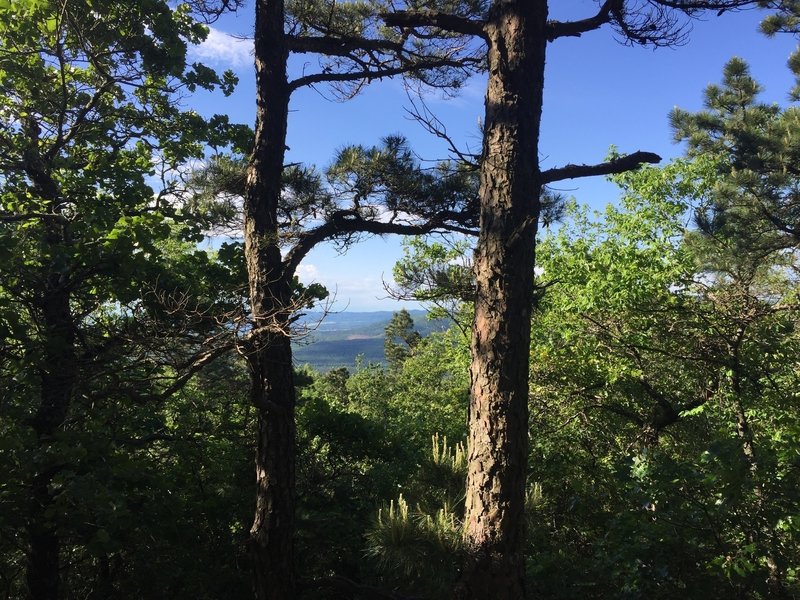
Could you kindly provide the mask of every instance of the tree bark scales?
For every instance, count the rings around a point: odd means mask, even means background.
[[[542,183],[538,165],[538,147],[546,44],[547,2],[540,0],[529,2],[495,2],[487,25],[489,80],[487,91],[480,195],[481,207],[480,234],[475,255],[476,301],[472,339],[471,392],[469,422],[469,463],[466,502],[466,538],[468,557],[455,595],[457,599],[517,600],[524,597],[524,513],[528,444],[528,355],[532,306],[535,245]]]
[[[259,599],[287,599],[295,597],[295,584],[293,558],[295,451],[295,400],[290,343],[288,336],[270,336],[267,347],[256,350],[249,359],[253,400],[258,410],[258,423],[256,461],[256,478],[257,488],[255,517],[250,533],[251,554],[253,562],[255,595]]]

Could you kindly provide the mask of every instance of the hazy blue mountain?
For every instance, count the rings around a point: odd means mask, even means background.
[[[383,350],[385,329],[392,317],[394,311],[360,312],[351,312],[345,311],[324,316],[320,313],[309,313],[298,321],[298,325],[310,329],[307,334],[296,339],[293,343],[294,360],[296,365],[308,364],[321,372],[340,367],[354,368],[358,355],[363,355],[365,362],[385,364]],[[441,331],[449,327],[446,320],[429,321],[424,310],[413,310],[409,312],[414,320],[416,329],[424,336],[434,331]]]

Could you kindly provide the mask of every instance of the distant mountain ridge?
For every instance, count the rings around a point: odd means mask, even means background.
[[[363,355],[365,362],[385,364],[384,349],[384,331],[396,311],[353,312],[345,311],[326,315],[322,313],[308,313],[298,321],[298,325],[309,327],[309,333],[293,342],[294,363],[299,366],[306,364],[321,372],[340,367],[354,369],[358,355]],[[409,310],[417,330],[424,336],[434,331],[444,331],[450,326],[447,320],[428,320],[426,310]]]

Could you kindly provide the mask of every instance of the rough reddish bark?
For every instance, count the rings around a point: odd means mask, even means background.
[[[469,422],[469,464],[466,501],[466,540],[469,553],[455,597],[462,599],[517,600],[524,597],[524,512],[528,443],[528,354],[532,305],[535,240],[542,183],[537,154],[541,114],[546,42],[547,4],[544,0],[512,1],[494,3],[485,29],[488,43],[489,82],[487,92],[480,194],[481,208],[480,234],[475,257],[476,294],[475,317],[472,336],[471,395]]]
[[[287,317],[282,311],[290,303],[290,288],[284,272],[278,240],[278,205],[280,198],[290,91],[286,71],[288,52],[284,37],[284,6],[282,0],[259,0],[256,5],[255,52],[257,96],[257,117],[254,148],[248,171],[244,206],[244,237],[254,331],[247,357],[251,381],[251,399],[258,412],[258,434],[256,457],[256,508],[250,538],[255,598],[275,600],[295,598],[293,545],[295,458],[295,399],[290,340],[285,329]]]

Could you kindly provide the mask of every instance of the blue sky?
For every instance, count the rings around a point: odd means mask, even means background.
[[[767,38],[756,31],[763,12],[747,11],[692,21],[688,43],[678,48],[650,49],[620,45],[609,28],[557,41],[549,46],[546,77],[541,146],[543,168],[570,163],[601,162],[612,144],[624,153],[642,149],[658,153],[666,160],[681,155],[681,147],[673,143],[666,116],[676,105],[687,110],[700,110],[705,86],[720,81],[723,65],[734,55],[745,59],[765,89],[764,100],[785,104],[793,79],[785,64],[797,41],[788,35]],[[325,166],[337,148],[351,143],[374,144],[386,134],[404,133],[422,159],[446,158],[446,147],[406,116],[408,100],[399,80],[373,83],[358,97],[345,103],[331,102],[319,92],[307,88],[294,95],[290,115],[287,159]],[[312,252],[300,268],[301,279],[323,283],[336,297],[335,310],[395,310],[400,305],[386,297],[382,281],[390,281],[392,267],[401,253],[400,239],[368,239],[340,256],[331,247],[321,247]],[[248,37],[252,32],[252,5],[247,7],[215,24],[206,43],[192,52],[215,69],[232,68],[241,79],[235,94],[228,98],[207,95],[191,100],[202,113],[228,113],[234,121],[253,124],[255,112],[254,75],[249,41],[232,36]],[[426,100],[454,138],[465,147],[479,148],[478,123],[483,114],[484,79],[476,76],[456,98],[431,97]],[[617,198],[617,189],[599,177],[568,182],[563,191],[598,209]],[[593,0],[557,0],[551,17],[565,20],[587,17],[597,9]],[[292,67],[302,69],[302,61],[295,61]]]

